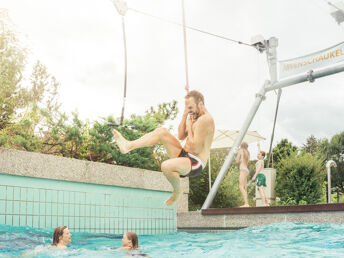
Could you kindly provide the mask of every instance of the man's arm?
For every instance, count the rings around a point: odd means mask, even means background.
[[[182,119],[178,127],[178,136],[179,140],[184,140],[187,136],[188,134],[186,130],[186,123],[188,115],[189,114],[185,111],[184,111]]]
[[[194,123],[192,121],[188,121],[187,124],[187,131],[188,141],[190,144],[192,154],[193,153],[197,155],[202,149],[206,136],[209,131],[211,120],[207,117],[201,116],[197,121],[197,127],[196,125],[194,132],[192,128],[192,127]]]

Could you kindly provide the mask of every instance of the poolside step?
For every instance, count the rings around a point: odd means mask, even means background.
[[[338,204],[323,204],[309,205],[287,206],[260,207],[240,208],[212,209],[208,209],[200,211],[193,211],[185,213],[179,213],[177,216],[177,225],[178,231],[210,231],[231,230],[254,226],[285,222],[323,223],[344,223],[344,203]]]

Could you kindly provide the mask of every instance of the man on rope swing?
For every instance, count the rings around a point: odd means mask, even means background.
[[[166,128],[158,128],[136,140],[132,141],[126,140],[117,130],[113,130],[114,138],[122,154],[127,153],[135,149],[154,145],[160,142],[163,144],[170,159],[161,163],[161,170],[173,187],[173,191],[171,195],[165,202],[166,205],[173,205],[178,199],[182,191],[180,188],[180,177],[193,177],[197,176],[201,173],[205,166],[210,154],[210,149],[214,135],[215,127],[214,121],[211,115],[206,109],[204,105],[204,96],[199,92],[194,90],[189,92],[185,97],[185,107],[182,119],[178,128],[178,138],[181,140],[187,139],[183,148],[179,142]]]

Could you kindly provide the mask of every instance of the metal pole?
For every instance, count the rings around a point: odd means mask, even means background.
[[[277,53],[276,49],[278,45],[278,39],[274,37],[271,37],[267,42],[267,59],[269,68],[271,85],[272,84],[277,82]],[[269,167],[271,155],[271,151],[274,137],[274,134],[277,117],[279,104],[282,91],[283,90],[279,89],[277,98],[277,102],[275,112],[273,127],[270,141],[269,152],[267,167]]]
[[[331,200],[331,166],[337,167],[335,166],[337,166],[335,162],[333,160],[329,160],[326,164],[327,172],[328,188],[328,203],[329,203],[333,202]]]
[[[209,193],[210,191],[212,186],[211,185],[211,158],[209,154],[208,170],[209,180]]]
[[[274,37],[271,37],[267,42],[267,47],[266,51],[268,64],[269,68],[270,78],[271,84],[274,84],[276,81],[277,83],[277,51],[276,51],[278,44],[278,39]]]
[[[344,71],[344,63],[343,63],[333,67],[326,68],[318,71],[310,71],[306,74],[304,74],[291,78],[276,82],[276,83],[266,88],[266,92],[274,90],[283,88],[304,82],[308,81],[313,82],[315,79],[334,74]]]
[[[234,144],[226,158],[222,167],[209,193],[201,209],[205,209],[209,208],[213,201],[220,185],[227,173],[229,168],[232,163],[234,156],[238,149],[257,111],[263,99],[265,99],[265,87],[271,82],[266,81],[260,91],[256,96],[255,100],[243,125],[238,136],[235,141]]]

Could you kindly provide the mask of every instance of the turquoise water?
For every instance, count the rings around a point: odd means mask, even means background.
[[[203,233],[191,234],[182,232],[162,235],[149,235],[139,236],[139,241],[142,251],[152,257],[230,257],[344,257],[344,224],[330,224],[324,223],[320,224],[300,223],[280,223],[263,226],[252,227],[229,232],[213,233]],[[73,233],[72,240],[67,250],[60,250],[45,247],[51,242],[52,230],[39,230],[31,228],[0,225],[0,257],[75,257],[128,257],[128,255],[114,250],[121,246],[121,235],[114,235],[83,233]]]

